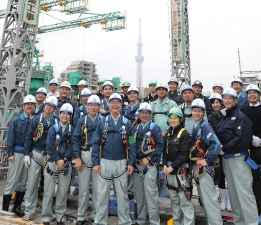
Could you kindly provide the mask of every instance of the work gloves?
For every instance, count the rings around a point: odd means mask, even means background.
[[[261,144],[261,139],[258,137],[253,135],[252,138],[252,145],[256,147],[260,146]]]
[[[24,156],[24,163],[26,168],[28,169],[30,165],[30,157],[28,156]]]

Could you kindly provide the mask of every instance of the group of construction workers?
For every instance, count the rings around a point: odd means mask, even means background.
[[[223,225],[221,210],[233,211],[233,223],[237,225],[254,225],[261,224],[261,119],[260,88],[254,84],[248,85],[244,93],[242,80],[236,77],[225,90],[220,82],[213,85],[213,94],[209,97],[202,95],[203,83],[197,80],[191,85],[181,86],[176,78],[170,78],[168,83],[151,80],[149,84],[150,94],[142,100],[138,88],[126,81],[122,83],[122,94],[116,93],[112,83],[101,77],[98,82],[99,92],[92,94],[86,81],[82,80],[78,83],[79,94],[71,98],[72,87],[68,81],[62,82],[59,87],[56,78],[49,82],[49,94],[43,86],[37,90],[35,96],[29,94],[24,98],[22,109],[10,123],[6,139],[9,167],[2,209],[8,212],[11,199],[14,197],[13,212],[27,222],[33,219],[36,209],[39,189],[43,190],[43,196],[41,220],[47,225],[56,218],[57,224],[65,224],[65,213],[67,209],[67,197],[72,177],[72,170],[78,170],[78,202],[77,225],[88,224],[87,215],[90,192],[92,196],[91,222],[96,225],[107,224],[110,193],[112,185],[117,200],[118,225],[132,225],[129,201],[135,198],[137,203],[137,225],[144,225],[148,222],[153,225],[160,225],[159,204],[159,170],[164,173],[173,209],[173,225],[195,225],[195,215],[192,200],[193,180],[198,192],[201,204],[204,208],[207,224],[212,225]],[[25,211],[21,210],[21,203],[25,198]],[[56,191],[56,196],[53,214],[53,196]]]

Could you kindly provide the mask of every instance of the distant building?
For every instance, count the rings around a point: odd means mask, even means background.
[[[97,65],[92,62],[90,62],[82,60],[76,60],[78,61],[74,61],[65,69],[67,70],[63,71],[58,79],[59,86],[63,81],[67,81],[69,80],[69,76],[71,72],[77,72],[82,73],[83,77],[84,75],[84,80],[86,80],[87,81],[89,85],[87,86],[91,86],[91,90],[96,90],[97,88],[99,76],[96,72],[98,70],[96,69]]]

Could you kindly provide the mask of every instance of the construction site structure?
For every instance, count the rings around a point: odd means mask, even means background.
[[[118,11],[104,14],[94,13],[89,12],[89,0],[37,0],[33,1],[25,0],[8,0],[6,9],[0,10],[0,18],[5,20],[3,28],[0,51],[0,123],[1,127],[6,127],[0,131],[0,145],[5,145],[5,137],[7,128],[11,120],[21,108],[23,99],[29,92],[30,86],[33,92],[43,81],[43,86],[47,87],[48,81],[52,76],[52,65],[49,64],[43,69],[48,78],[43,80],[43,71],[35,66],[34,61],[35,51],[36,35],[51,32],[78,27],[89,28],[95,24],[100,24],[102,30],[109,31],[124,29],[126,28],[125,18],[125,14]],[[39,16],[39,12],[62,22],[49,25],[45,25],[38,27]],[[73,15],[77,14],[78,18],[64,21],[53,16],[49,15],[50,11],[60,12],[69,15]],[[33,72],[33,81],[35,85],[30,85],[32,73]]]
[[[239,78],[242,80],[243,84],[243,91],[245,91],[247,86],[250,84],[254,84],[261,88],[261,79],[260,81],[261,75],[261,70],[253,71],[242,71],[241,67],[240,52],[238,47],[238,52],[239,68],[240,74]]]
[[[58,84],[60,84],[64,81],[68,81],[70,82],[72,86],[77,86],[79,81],[83,80],[87,81],[89,90],[94,90],[96,91],[98,83],[99,76],[96,72],[97,70],[97,66],[95,63],[83,60],[76,60],[78,61],[73,61],[60,75],[58,79]],[[75,94],[78,94],[78,91],[76,91]]]
[[[180,86],[180,87],[186,84],[192,85],[191,84],[191,74],[190,53],[190,49],[189,32],[189,28],[188,7],[188,0],[178,0],[180,3],[180,7],[179,11],[183,9],[182,15],[183,13],[183,24],[181,24],[182,30],[181,32],[184,32],[184,53],[185,57],[184,60],[180,61],[174,61],[172,58],[171,67],[171,76],[177,78],[179,82]],[[172,10],[170,6],[169,8],[170,14],[169,16],[171,21],[173,19],[171,16],[171,12]],[[172,32],[172,27],[170,22],[170,32]],[[175,0],[170,1],[171,2]]]

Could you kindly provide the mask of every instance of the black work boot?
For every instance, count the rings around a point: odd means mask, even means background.
[[[4,211],[8,211],[10,202],[11,200],[11,196],[13,195],[3,195],[3,199],[2,210]]]
[[[21,206],[24,196],[25,192],[16,192],[16,194],[13,207],[12,212],[14,212],[18,217],[22,217],[24,216],[24,212],[21,210]]]

